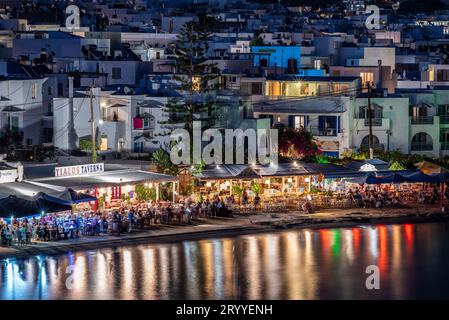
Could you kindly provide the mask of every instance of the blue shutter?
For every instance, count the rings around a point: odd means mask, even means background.
[[[289,116],[288,119],[288,124],[289,128],[294,128],[294,116]]]
[[[325,116],[319,116],[318,119],[318,130],[320,133],[324,131],[325,127]]]
[[[341,117],[339,116],[337,116],[337,120],[336,129],[337,133],[340,132],[341,125],[340,120],[341,122]]]

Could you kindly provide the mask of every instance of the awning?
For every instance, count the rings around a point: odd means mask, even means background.
[[[15,106],[5,106],[1,111],[1,112],[10,113],[16,113],[22,112],[26,111],[22,109]]]
[[[422,162],[415,163],[415,166],[420,170],[426,174],[432,174],[446,172],[448,171],[444,168],[438,165],[431,162],[426,161],[422,161]]]
[[[14,217],[21,218],[41,214],[65,211],[69,211],[72,209],[71,206],[59,204],[58,203],[39,198],[28,199],[20,198],[14,195],[11,195],[7,197],[0,199],[0,218],[7,218]]]
[[[333,177],[344,177],[353,175],[355,172],[347,168],[333,164],[324,164],[308,162],[296,161],[298,162],[288,162],[276,164],[274,168],[269,166],[257,165],[255,167],[256,172],[263,176],[281,177],[284,176],[300,176],[323,175],[327,178]]]
[[[130,170],[118,170],[108,171],[96,174],[76,176],[43,178],[32,180],[37,182],[79,190],[112,186],[118,185],[145,183],[157,183],[179,181],[178,177],[169,175],[146,171],[129,169]]]
[[[212,165],[207,167],[199,173],[193,175],[197,178],[205,180],[213,180],[236,179],[256,179],[261,177],[254,171],[254,169],[247,165]]]
[[[413,182],[434,183],[439,182],[437,177],[435,176],[428,175],[422,172],[423,171],[419,171],[410,175],[406,175],[405,177],[406,177],[412,182]]]
[[[38,197],[46,200],[55,202],[66,205],[69,205],[98,200],[95,197],[84,194],[80,194],[69,188],[45,184],[32,181],[24,181],[22,182],[15,182],[0,184],[0,198],[5,198],[11,195],[27,200]]]

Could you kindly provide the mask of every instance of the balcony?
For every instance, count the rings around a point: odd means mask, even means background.
[[[310,132],[315,136],[320,136],[324,137],[325,136],[331,137],[335,137],[339,134],[337,133],[341,133],[341,130],[337,130],[337,128],[324,128],[324,129],[316,127],[309,127],[308,130]]]
[[[433,125],[434,121],[434,116],[413,116],[412,115],[411,120],[412,125]]]
[[[440,124],[449,124],[449,115],[441,115],[439,116],[440,118]]]
[[[383,123],[382,118],[373,118],[371,119],[372,121],[372,126],[381,127]],[[365,118],[364,121],[364,126],[369,126],[369,119],[367,118]]]
[[[411,150],[414,151],[431,151],[433,150],[433,146],[432,143],[424,142],[419,142],[413,143],[412,141],[411,146]]]

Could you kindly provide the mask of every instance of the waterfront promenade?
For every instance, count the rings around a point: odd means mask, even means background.
[[[189,225],[159,225],[146,229],[134,231],[130,233],[123,233],[119,236],[106,235],[83,237],[58,241],[36,241],[25,247],[20,247],[15,244],[10,247],[0,247],[0,259],[26,257],[43,254],[59,254],[79,250],[85,250],[143,243],[161,243],[219,237],[232,237],[240,235],[296,228],[337,227],[365,224],[418,222],[439,221],[449,220],[449,213],[442,213],[438,205],[415,205],[406,207],[381,209],[371,208],[323,209],[311,214],[306,214],[296,211],[273,213],[257,213],[243,216],[239,215],[227,218],[202,218],[195,220]]]

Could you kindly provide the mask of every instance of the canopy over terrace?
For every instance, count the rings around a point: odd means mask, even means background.
[[[255,165],[254,168],[257,173],[261,176],[266,177],[300,176],[314,176],[323,175],[324,177],[347,176],[351,176],[358,173],[356,171],[340,166],[332,164],[324,164],[296,161],[294,162],[282,162],[276,165]]]
[[[71,206],[57,203],[40,198],[20,198],[14,195],[10,195],[10,196],[0,199],[0,218],[8,218],[12,217],[19,218],[46,213],[58,212],[65,211],[69,211],[72,209]]]
[[[106,201],[109,205],[113,202],[117,204],[123,194],[130,196],[135,185],[142,184],[155,185],[156,193],[156,200],[159,200],[160,194],[160,184],[164,184],[168,182],[172,182],[172,189],[173,201],[175,200],[176,188],[176,184],[179,180],[178,176],[174,176],[135,169],[123,169],[73,176],[49,177],[34,179],[32,182],[70,188],[78,191],[85,190],[89,190],[97,197],[105,199],[104,196],[107,197]],[[122,192],[122,187],[125,187],[125,193]],[[94,208],[99,204],[95,203]]]
[[[263,193],[270,196],[284,194],[301,194],[306,191],[310,191],[313,179],[317,180],[325,178],[328,176],[334,177],[339,176],[345,177],[355,175],[359,173],[347,168],[332,164],[320,164],[296,161],[294,162],[282,162],[278,164],[264,165],[257,164],[251,165],[247,164],[241,165],[212,165],[207,167],[202,171],[198,173],[192,173],[197,179],[209,181],[204,186],[200,187],[199,191],[206,194],[213,194],[214,190],[220,192],[226,191],[233,192],[233,185],[236,179],[241,188],[245,186],[250,195],[252,194],[251,185],[253,181],[263,185]],[[224,183],[219,181],[227,181]]]
[[[255,172],[253,168],[247,165],[213,165],[206,168],[200,172],[196,174],[194,174],[196,178],[204,180],[216,180],[239,179],[256,179],[261,177]]]
[[[13,182],[0,184],[0,198],[5,198],[11,195],[27,200],[38,197],[50,201],[66,205],[70,205],[83,202],[88,202],[98,200],[94,197],[89,195],[77,193],[73,189],[58,186],[54,186],[30,181],[24,181],[22,182]]]
[[[151,183],[174,182],[178,181],[178,177],[164,174],[131,169],[127,170],[117,170],[109,171],[87,175],[75,176],[53,177],[35,179],[34,182],[37,182],[80,190],[95,188],[99,188],[117,185],[146,183],[145,182]]]

